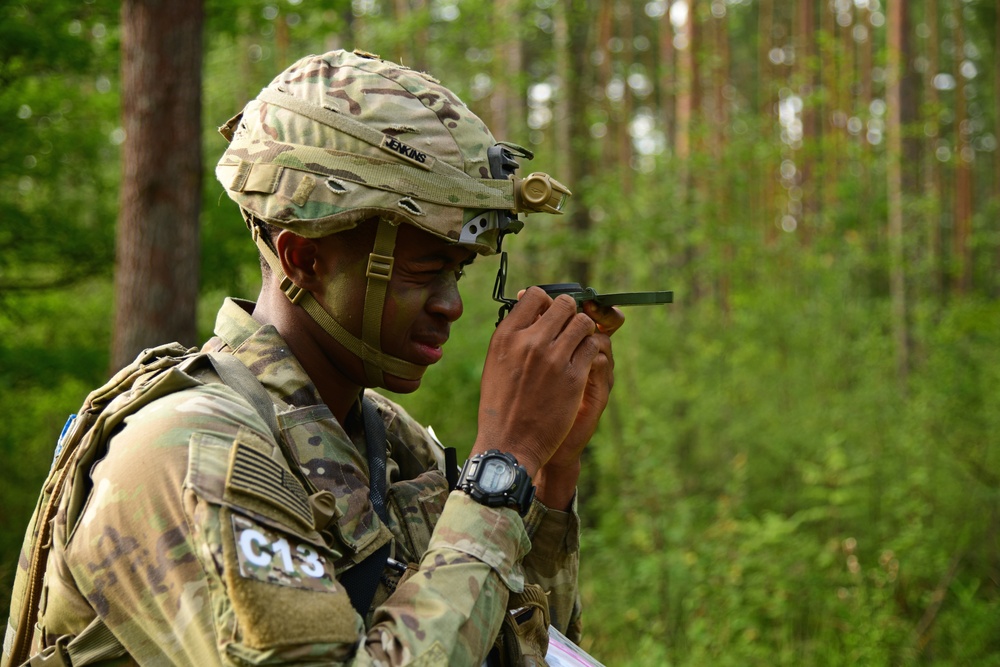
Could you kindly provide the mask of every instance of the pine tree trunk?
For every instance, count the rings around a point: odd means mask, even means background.
[[[931,289],[935,295],[941,296],[944,290],[943,263],[943,244],[941,220],[942,203],[944,196],[944,189],[942,169],[936,153],[937,144],[940,135],[939,104],[939,96],[934,80],[940,69],[939,42],[939,19],[938,0],[927,0],[925,20],[928,27],[927,50],[927,69],[923,87],[926,95],[924,105],[929,111],[924,121],[925,133],[931,138],[930,145],[925,152],[925,172],[924,191],[928,201],[927,219],[928,217],[927,259],[930,273]]]
[[[895,344],[897,375],[901,384],[905,387],[908,371],[909,359],[904,255],[903,198],[903,151],[901,93],[903,66],[907,56],[904,52],[905,5],[901,2],[894,2],[888,5],[887,25],[888,29],[886,95],[887,117],[887,173],[888,219],[887,231],[890,259],[890,289],[892,308],[892,324]]]
[[[687,162],[691,155],[691,124],[695,106],[694,95],[696,63],[694,55],[694,34],[693,26],[696,9],[693,2],[689,2],[688,16],[684,24],[678,27],[678,39],[683,47],[678,49],[677,58],[677,81],[676,90],[675,137],[674,142],[677,157],[681,166],[682,172],[686,172]],[[686,174],[681,180],[686,181]]]
[[[775,75],[769,54],[771,49],[774,17],[774,9],[773,0],[760,0],[758,11],[757,54],[759,77],[757,88],[759,113],[762,131],[770,132],[774,125],[774,104],[773,91]],[[764,227],[763,233],[767,244],[773,243],[777,236],[774,207],[776,184],[773,170],[766,164],[765,168],[757,170],[757,183],[755,189],[758,200],[755,207],[757,219],[763,221]]]
[[[122,4],[122,121],[126,136],[123,146],[123,169],[117,237],[116,310],[111,362],[114,369],[120,368],[146,347],[174,340],[190,345],[196,343],[196,310],[199,279],[199,219],[201,188],[201,80],[203,12],[201,0],[125,0]]]
[[[798,0],[795,47],[795,65],[799,94],[803,101],[802,120],[802,147],[799,160],[799,183],[802,193],[798,212],[796,216],[799,220],[804,242],[808,243],[818,225],[819,207],[818,186],[815,181],[818,132],[817,127],[817,111],[811,98],[815,91],[816,79],[812,62],[815,56],[814,43],[816,38],[815,27],[815,8],[812,0]]]
[[[578,193],[592,169],[593,157],[591,153],[592,143],[587,117],[589,98],[589,88],[592,84],[589,55],[594,46],[588,42],[587,30],[595,18],[588,11],[587,3],[577,0],[568,0],[554,4],[555,39],[561,51],[557,59],[562,84],[561,99],[557,102],[560,145],[569,147],[559,178],[564,174],[569,188]],[[590,211],[584,198],[577,196],[572,199],[566,222],[578,239],[586,239],[591,229]],[[569,279],[589,286],[592,269],[590,258],[583,254],[569,259]]]
[[[1000,139],[1000,9],[997,10],[996,17],[994,45],[994,136]],[[1000,150],[994,147],[993,156],[993,179],[994,185],[992,189],[994,206],[994,211],[1000,210]],[[1000,298],[1000,246],[994,259],[992,294],[996,298]]]
[[[970,129],[967,122],[968,118],[965,79],[961,71],[965,48],[963,6],[963,0],[953,0],[953,11],[955,19],[954,35],[956,56],[954,65],[955,89],[955,129],[956,135],[954,215],[954,248],[955,270],[954,291],[959,294],[967,294],[972,286],[972,251],[971,222],[973,191],[972,180],[973,176],[971,167],[974,156],[974,150],[970,141]]]
[[[600,97],[606,130],[600,141],[602,163],[609,165],[618,163],[616,152],[615,111],[611,98],[608,94],[613,72],[613,58],[610,47],[611,40],[614,32],[614,0],[601,0],[598,11],[597,26],[597,39],[596,52],[598,56],[597,77],[597,86]]]
[[[622,102],[615,122],[618,146],[616,163],[620,166],[622,177],[621,181],[623,194],[630,196],[633,189],[633,155],[630,125],[632,119],[634,103],[632,90],[628,82],[628,68],[635,60],[633,49],[634,36],[630,0],[616,0],[616,14],[620,20],[618,32],[622,41],[623,47],[619,56],[623,64],[621,71],[624,86]]]
[[[517,143],[525,142],[528,137],[522,137],[525,116],[524,101],[525,97],[521,88],[524,67],[519,29],[521,21],[517,0],[497,0],[493,8],[498,48],[495,51],[494,61],[495,67],[494,75],[495,91],[491,98],[493,121],[491,127],[498,139],[513,141]]]
[[[822,2],[820,12],[820,29],[822,36],[820,55],[822,84],[824,91],[824,101],[822,105],[823,151],[820,159],[823,165],[823,177],[825,182],[830,186],[823,189],[823,209],[833,211],[838,204],[836,199],[837,185],[840,175],[840,146],[844,129],[844,115],[840,105],[839,92],[840,88],[837,75],[837,47],[835,41],[836,31],[835,12],[830,2]]]
[[[735,254],[730,233],[731,223],[722,222],[730,219],[730,212],[736,209],[733,193],[735,189],[731,180],[731,170],[723,168],[727,148],[726,139],[729,119],[725,89],[729,85],[730,57],[727,15],[717,16],[713,14],[712,21],[714,42],[713,75],[713,113],[711,139],[711,149],[714,166],[712,187],[716,213],[716,219],[720,221],[721,253],[718,272],[718,298],[721,311],[728,316],[730,309],[731,277],[733,259]]]
[[[660,104],[664,135],[666,139],[668,152],[673,154],[675,147],[675,67],[674,30],[669,18],[669,13],[665,12],[659,19],[657,27],[659,59],[658,84],[659,89],[657,98]]]

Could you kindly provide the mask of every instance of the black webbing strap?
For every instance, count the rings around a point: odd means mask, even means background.
[[[241,395],[258,413],[268,426],[278,447],[289,464],[289,469],[309,494],[310,483],[301,469],[293,463],[296,459],[284,437],[279,426],[275,410],[275,406],[267,391],[256,376],[234,355],[226,353],[208,353],[208,357],[217,373],[226,385]]]
[[[211,353],[207,355],[217,373],[226,385],[233,389],[251,404],[269,427],[279,447],[283,440],[277,420],[273,402],[264,387],[253,373],[241,361],[231,354],[221,353]]]
[[[363,398],[362,406],[369,473],[369,498],[374,510],[381,521],[387,525],[388,519],[386,507],[386,442],[385,425],[375,405],[368,398]],[[359,563],[345,572],[339,580],[346,590],[356,611],[364,618],[366,618],[390,553],[391,542],[388,542]]]

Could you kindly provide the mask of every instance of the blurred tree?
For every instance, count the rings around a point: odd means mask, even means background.
[[[794,30],[795,56],[795,80],[803,106],[802,112],[801,163],[799,167],[799,186],[802,192],[800,218],[804,234],[808,237],[816,233],[819,220],[820,188],[817,182],[817,162],[820,136],[817,120],[816,98],[816,48],[815,3],[810,0],[798,0]],[[870,71],[861,73],[863,80],[870,84],[871,78]]]
[[[904,222],[903,199],[904,194],[903,163],[903,90],[904,68],[910,57],[907,50],[906,27],[908,23],[905,3],[895,2],[890,6],[887,57],[886,103],[889,110],[887,130],[887,162],[888,236],[890,248],[890,286],[897,369],[899,379],[904,388],[909,368],[909,338],[907,322],[906,279],[906,268],[904,264]]]
[[[953,63],[953,78],[956,83],[954,121],[955,132],[954,221],[953,256],[953,291],[962,294],[968,293],[972,286],[973,264],[972,216],[973,210],[973,175],[971,166],[974,161],[975,154],[971,139],[971,130],[968,113],[965,52],[966,48],[964,0],[952,0],[951,12],[955,55]]]
[[[125,134],[117,248],[116,309],[111,363],[114,370],[128,363],[142,349],[172,339],[189,345],[197,342],[196,319],[199,278],[199,212],[201,196],[201,89],[203,0],[125,0],[122,4],[122,114]]]
[[[525,72],[523,46],[521,37],[522,25],[522,17],[518,0],[497,0],[493,8],[496,31],[494,37],[495,43],[492,78],[495,84],[490,100],[490,127],[496,137],[503,138],[519,136],[523,132],[526,96],[523,84]]]
[[[923,113],[924,133],[930,140],[931,145],[924,150],[924,190],[927,201],[927,260],[930,277],[930,290],[939,299],[944,287],[942,221],[942,199],[945,195],[942,167],[938,157],[937,146],[941,132],[941,112],[937,76],[940,71],[940,40],[938,0],[927,0],[924,9],[924,25],[926,29],[925,51],[926,67],[922,84],[924,93]]]

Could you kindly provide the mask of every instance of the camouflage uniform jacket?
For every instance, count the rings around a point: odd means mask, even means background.
[[[230,351],[253,372],[273,399],[287,447],[284,455],[259,414],[231,388],[214,381],[167,395],[128,417],[125,428],[110,440],[108,454],[91,468],[92,492],[70,540],[57,518],[39,625],[47,643],[60,636],[78,634],[97,613],[129,652],[120,664],[224,664],[479,665],[497,633],[509,593],[534,580],[547,590],[553,624],[571,636],[577,634],[578,521],[574,512],[555,512],[536,502],[524,521],[513,510],[482,507],[460,492],[449,493],[442,467],[443,451],[433,438],[398,406],[372,392],[387,430],[389,526],[381,524],[370,504],[362,422],[358,405],[343,428],[321,401],[308,376],[272,326],[260,326],[245,310],[253,305],[227,300],[217,319],[216,335],[204,349]],[[337,576],[391,539],[394,559],[411,565],[402,582],[382,581],[366,621],[355,612]],[[325,491],[332,510],[329,524],[317,526],[307,495]],[[291,473],[289,453],[310,483],[304,488]]]

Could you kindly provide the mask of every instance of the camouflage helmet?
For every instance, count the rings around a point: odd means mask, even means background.
[[[518,211],[558,212],[569,190],[546,174],[534,173],[523,179],[516,177],[517,158],[531,159],[531,152],[512,144],[498,144],[483,122],[452,93],[431,77],[363,52],[335,51],[302,58],[275,78],[245,109],[219,130],[231,142],[216,167],[216,176],[242,211],[263,258],[267,261],[288,298],[305,309],[332,337],[363,360],[369,386],[384,386],[383,371],[408,379],[419,379],[424,368],[382,352],[380,342],[382,311],[394,261],[393,254],[398,224],[404,222],[481,254],[497,253],[503,234],[519,230]],[[365,220],[378,220],[378,229],[369,261],[361,339],[347,331],[308,293],[297,287],[285,274],[260,225],[264,222],[313,239],[354,227]]]
[[[231,140],[215,171],[229,196],[255,218],[307,237],[327,236],[377,216],[412,224],[443,239],[462,244],[484,255],[496,252],[504,217],[480,215],[486,211],[557,210],[560,198],[569,191],[543,174],[534,174],[523,180],[491,175],[490,151],[498,145],[485,124],[454,94],[430,76],[361,52],[336,51],[302,58],[275,78],[241,113],[219,130]],[[516,157],[530,157],[530,152],[510,144],[502,145]],[[538,195],[549,184],[549,193]]]

